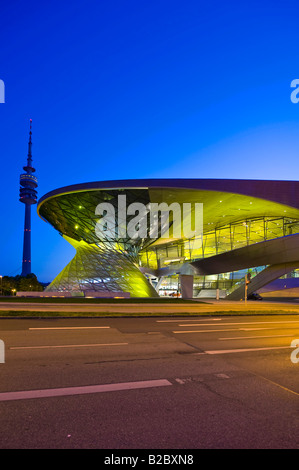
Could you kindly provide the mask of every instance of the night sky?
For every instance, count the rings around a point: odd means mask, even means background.
[[[33,120],[33,161],[39,181],[38,196],[65,185],[102,180],[144,178],[232,178],[297,180],[299,175],[299,105],[291,102],[291,81],[299,78],[299,0],[262,1],[140,0],[28,1],[0,0],[0,78],[5,82],[5,103],[0,103],[1,205],[1,234],[0,275],[15,275],[21,273],[24,205],[19,202],[19,177],[27,157],[29,118]],[[33,205],[32,222],[32,269],[41,281],[50,282],[72,257],[75,251],[54,229],[39,218]]]

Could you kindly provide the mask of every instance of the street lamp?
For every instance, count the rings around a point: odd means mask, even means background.
[[[248,285],[251,281],[251,273],[247,273],[249,274],[245,274],[245,297],[244,301],[245,299],[245,304],[247,304],[247,295]]]

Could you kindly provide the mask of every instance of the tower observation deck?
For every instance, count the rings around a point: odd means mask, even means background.
[[[38,181],[36,176],[34,176],[35,169],[32,165],[32,119],[30,119],[30,125],[27,160],[27,165],[23,167],[25,173],[20,175],[20,202],[25,203],[25,211],[24,234],[23,248],[22,271],[22,276],[25,276],[31,273],[31,205],[37,203],[37,193],[36,189],[38,185]]]

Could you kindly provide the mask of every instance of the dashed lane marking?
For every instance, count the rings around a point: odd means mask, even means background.
[[[39,349],[46,349],[67,348],[83,348],[83,347],[87,348],[91,347],[112,346],[118,346],[127,345],[130,343],[98,343],[96,344],[86,344],[66,345],[52,345],[32,346],[25,346],[11,347],[8,349],[13,350],[20,350]]]
[[[173,384],[165,379],[154,380],[133,382],[111,384],[107,384],[87,386],[74,387],[38,390],[4,392],[0,393],[0,402],[6,401],[19,400],[43,398],[89,394],[137,389],[143,389],[148,388],[169,386]]]

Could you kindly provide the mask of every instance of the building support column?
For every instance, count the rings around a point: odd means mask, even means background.
[[[192,275],[180,275],[181,294],[183,299],[189,299],[193,298],[193,280],[194,276]]]

